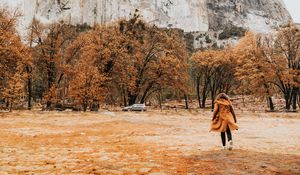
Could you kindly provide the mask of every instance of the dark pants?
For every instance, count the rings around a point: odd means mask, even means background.
[[[226,146],[226,139],[225,132],[221,132],[222,145],[225,146]],[[226,131],[228,140],[229,141],[233,140],[232,139],[232,138],[231,132],[228,126]]]

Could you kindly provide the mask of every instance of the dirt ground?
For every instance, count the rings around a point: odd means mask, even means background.
[[[264,175],[273,174],[300,174],[300,114],[277,114],[237,112],[240,130],[233,133],[234,145],[234,151],[221,150],[221,143],[219,133],[209,133],[211,112],[190,112],[176,111],[138,113],[130,112],[106,112],[92,113],[58,112],[39,112],[24,112],[0,113],[0,174],[72,174],[76,175],[91,174],[111,175],[118,174],[156,175],[173,174],[193,175],[210,174],[214,175],[223,174],[260,174]]]

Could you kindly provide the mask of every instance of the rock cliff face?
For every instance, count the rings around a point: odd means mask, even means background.
[[[25,29],[32,19],[34,17],[46,23],[60,20],[64,20],[72,24],[79,24],[86,23],[92,25],[96,23],[105,23],[114,21],[120,18],[127,18],[137,9],[146,21],[153,23],[161,27],[168,27],[181,28],[187,32],[198,31],[220,30],[229,25],[233,25],[242,27],[259,32],[265,32],[275,27],[288,23],[291,19],[290,15],[287,10],[282,0],[0,0],[0,6],[7,6],[12,9],[18,8],[24,14],[21,27]]]
[[[290,15],[286,8],[285,3],[281,0],[220,0],[207,0],[207,4],[209,21],[209,27],[212,29],[217,30],[229,24],[246,28],[259,32],[268,32],[271,28],[280,26],[285,24],[292,20]]]

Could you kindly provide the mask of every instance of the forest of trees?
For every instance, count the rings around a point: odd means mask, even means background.
[[[18,20],[20,16],[17,12],[13,13],[2,9],[0,13],[0,105],[5,109],[24,108],[31,109],[33,105],[38,103],[43,105],[45,109],[53,109],[71,107],[75,110],[97,110],[101,104],[120,106],[149,102],[160,105],[164,99],[186,99],[195,97],[200,108],[206,108],[207,99],[214,99],[218,93],[223,92],[231,94],[253,95],[265,98],[271,110],[274,111],[274,103],[271,96],[280,95],[285,101],[286,111],[296,111],[300,106],[300,32],[298,27],[293,24],[286,26],[271,34],[257,34],[248,32],[237,45],[223,49],[206,49],[191,53],[187,46],[183,30],[159,28],[140,19],[138,14],[133,15],[131,19],[118,21],[112,24],[91,26],[83,25],[74,26],[61,22],[50,24],[44,24],[34,19],[28,29],[27,35],[21,38],[17,31]]]

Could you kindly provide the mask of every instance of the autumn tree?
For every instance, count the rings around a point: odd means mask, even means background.
[[[220,51],[219,50],[215,56],[213,72],[210,83],[210,91],[212,103],[212,109],[214,105],[215,98],[217,94],[222,92],[229,93],[235,82],[234,70],[236,65],[234,58],[230,57],[232,56],[231,51],[228,47],[227,49]]]
[[[257,35],[248,33],[244,39],[240,43],[237,47],[237,56],[239,59],[239,66],[237,70],[237,76],[244,80],[248,80],[249,87],[258,95],[260,91],[268,96],[270,110],[274,110],[274,107],[271,96],[275,87],[283,94],[286,104],[286,111],[290,111],[291,105],[296,112],[296,107],[297,96],[299,93],[299,85],[300,65],[299,61],[300,33],[298,28],[294,25],[290,25],[279,30],[276,34],[262,35]]]
[[[126,36],[127,38],[129,48],[129,55],[134,63],[132,75],[135,79],[132,89],[128,91],[128,98],[129,104],[134,104],[138,98],[140,103],[144,103],[148,96],[155,92],[165,88],[174,88],[179,89],[183,92],[187,90],[186,84],[188,76],[187,71],[187,50],[183,40],[178,31],[160,29],[155,26],[151,26],[140,20],[138,15],[136,15],[128,21],[119,21],[119,27],[120,33]]]
[[[274,111],[275,107],[271,97],[275,94],[273,85],[270,83],[274,77],[274,69],[270,66],[268,58],[265,52],[267,48],[271,49],[270,47],[266,47],[266,40],[264,44],[263,42],[264,38],[260,35],[248,32],[235,48],[235,56],[237,60],[237,65],[235,74],[237,78],[240,82],[240,86],[238,89],[240,93],[245,94],[245,93],[250,94],[261,97],[266,97],[268,100],[268,104],[270,108],[270,111]]]
[[[57,96],[55,96],[57,89],[62,81],[64,75],[66,62],[65,55],[65,51],[68,46],[77,36],[75,28],[62,22],[55,23],[46,25],[41,23],[34,18],[29,29],[30,39],[31,45],[32,43],[36,46],[31,50],[33,50],[33,54],[35,66],[35,74],[41,79],[42,83],[46,85],[44,91],[44,97],[48,108],[50,107],[52,102],[56,102],[59,100]]]
[[[106,79],[106,77],[100,73],[98,69],[94,65],[94,60],[85,59],[81,59],[74,67],[72,72],[74,76],[71,78],[73,78],[70,82],[70,84],[69,97],[76,102],[74,103],[77,104],[81,105],[83,110],[86,111],[88,107],[90,107],[94,104],[100,104],[98,103],[104,101],[106,93],[105,91],[106,89],[105,85]]]
[[[210,61],[214,59],[215,52],[213,51],[199,51],[193,55],[192,58],[191,62],[192,76],[196,85],[196,89],[198,102],[200,108],[205,108],[206,106],[206,100],[209,94],[209,86],[213,69],[212,71],[212,66],[210,66]]]
[[[84,34],[78,40],[85,40],[85,45],[78,50],[86,58],[95,58],[95,65],[104,76],[108,77],[110,81],[106,85],[110,90],[111,96],[120,95],[124,101],[124,105],[136,103],[138,101],[143,104],[148,97],[152,95],[156,92],[163,89],[170,88],[180,89],[182,91],[186,91],[187,72],[186,61],[186,49],[178,33],[173,31],[160,29],[155,26],[148,25],[144,21],[140,20],[137,14],[131,20],[122,20],[115,24],[104,26],[96,26],[95,29]],[[78,48],[80,42],[76,41],[78,44],[72,48]]]
[[[22,86],[22,78],[24,75],[24,67],[31,64],[30,54],[28,48],[22,43],[21,39],[16,30],[17,21],[20,16],[19,11],[11,12],[0,8],[0,98],[5,98],[7,102],[11,104],[9,109],[11,110],[12,105],[19,96],[22,95],[25,89]]]
[[[234,83],[235,79],[234,72],[235,64],[234,60],[231,56],[231,52],[230,48],[225,50],[213,50],[199,51],[192,56],[191,64],[192,74],[195,83],[198,102],[200,108],[205,108],[206,104],[206,100],[210,94],[212,101],[213,105],[215,97],[219,92],[224,92],[228,93],[231,89]]]
[[[297,97],[300,92],[300,28],[294,24],[289,24],[288,26],[283,28],[279,30],[276,36],[274,44],[276,56],[274,57],[269,56],[271,63],[277,65],[276,74],[277,81],[273,83],[281,90],[284,95],[286,103],[286,110],[290,112],[291,105],[294,112],[296,111],[297,105]]]
[[[8,108],[9,106],[9,111],[12,111],[13,106],[22,102],[22,97],[26,96],[25,95],[25,93],[24,89],[25,89],[24,85],[24,81],[22,75],[22,65],[18,65],[18,67],[12,77],[10,77],[7,83],[7,87],[5,88],[3,92],[3,97],[7,100]]]

